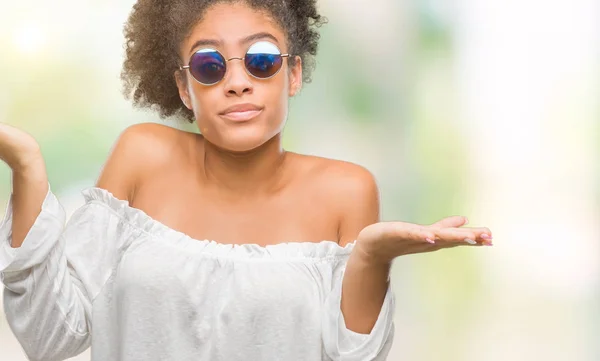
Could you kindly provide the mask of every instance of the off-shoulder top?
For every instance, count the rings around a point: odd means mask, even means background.
[[[262,246],[254,244],[224,244],[209,240],[198,240],[165,225],[102,188],[90,187],[82,191],[85,202],[65,223],[66,212],[49,186],[41,210],[21,247],[12,248],[12,194],[0,225],[0,275],[4,288],[4,308],[8,323],[30,360],[50,361],[70,358],[91,347],[92,361],[138,361],[142,360],[197,361],[283,361],[347,360],[352,361],[386,360],[394,335],[394,293],[389,285],[376,325],[369,334],[360,334],[347,329],[340,308],[342,281],[346,264],[356,241],[343,247],[334,241],[310,242],[293,242]]]

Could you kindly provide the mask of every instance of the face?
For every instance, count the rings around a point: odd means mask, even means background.
[[[223,78],[217,83],[212,85],[204,85],[195,80],[189,70],[175,71],[175,77],[181,98],[185,105],[194,112],[196,122],[205,139],[222,149],[239,152],[251,150],[260,146],[275,136],[280,134],[286,121],[288,110],[288,99],[300,90],[302,77],[301,61],[300,57],[296,57],[295,67],[289,67],[288,59],[283,57],[281,69],[274,75],[266,79],[259,79],[247,72],[243,60],[233,59],[226,62],[226,71]],[[206,10],[202,20],[191,31],[191,35],[180,45],[180,54],[181,64],[188,65],[191,56],[199,50],[208,48],[218,50],[225,59],[245,57],[248,49],[267,50],[276,46],[282,54],[288,53],[288,47],[283,29],[265,13],[251,8],[244,4],[216,4]],[[230,107],[243,104],[256,107],[259,111],[239,112],[223,114]],[[209,40],[215,43],[195,45],[199,40]],[[265,35],[244,41],[244,39],[260,33]]]

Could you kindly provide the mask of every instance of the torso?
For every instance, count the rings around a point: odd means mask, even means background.
[[[139,209],[158,221],[197,240],[207,239],[226,244],[255,243],[263,246],[285,242],[319,242],[325,240],[338,241],[339,216],[334,203],[328,195],[329,190],[322,178],[323,170],[332,162],[340,161],[288,152],[287,156],[294,173],[289,179],[282,190],[273,196],[253,199],[229,201],[207,188],[201,186],[196,177],[199,172],[197,158],[199,157],[197,144],[204,141],[201,135],[164,126],[164,141],[168,143],[164,149],[168,149],[167,161],[157,162],[152,171],[141,176],[136,185],[134,196],[130,201],[130,205]]]

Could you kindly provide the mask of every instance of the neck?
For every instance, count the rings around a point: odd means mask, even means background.
[[[287,153],[281,146],[281,134],[278,134],[261,146],[252,150],[243,152],[231,152],[218,147],[204,139],[200,160],[201,164],[201,175],[202,182],[207,188],[229,196],[234,196],[236,200],[248,199],[276,193],[284,186],[288,160]]]

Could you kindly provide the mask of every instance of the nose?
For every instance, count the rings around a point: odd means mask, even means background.
[[[224,90],[227,96],[240,96],[245,93],[251,93],[253,88],[250,77],[245,68],[244,61],[242,58],[230,58],[227,63],[227,69],[224,81]]]

